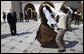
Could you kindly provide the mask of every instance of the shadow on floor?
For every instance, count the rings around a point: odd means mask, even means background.
[[[18,33],[17,36],[21,36],[27,34],[32,34],[34,32],[24,32],[22,33]]]
[[[72,28],[72,30],[68,30],[68,28],[66,31],[72,32],[72,31],[80,29],[78,28]]]
[[[72,32],[74,30],[80,29],[78,28],[72,28]]]
[[[65,48],[69,48],[74,47],[78,44],[78,41],[70,41],[66,40],[64,41],[65,45]],[[68,44],[65,43],[66,41],[67,43]]]
[[[17,33],[17,36],[21,36],[27,34],[32,34],[34,32],[23,32],[21,33]],[[1,35],[1,39],[8,37],[9,37],[13,36],[9,33],[10,34],[5,34]]]
[[[76,46],[78,43],[78,41],[72,41],[64,40],[64,44],[65,48],[70,48]],[[56,41],[53,45],[49,46],[42,46],[40,47],[47,48],[59,48],[57,44],[56,45]],[[66,42],[67,42],[67,43],[66,44]]]
[[[13,36],[9,33],[10,34],[5,34],[1,35],[1,39],[8,37],[9,37]]]

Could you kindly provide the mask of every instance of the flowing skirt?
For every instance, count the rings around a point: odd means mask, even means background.
[[[48,46],[52,44],[55,40],[57,34],[48,24],[44,25],[46,24],[41,24],[38,30],[37,29],[37,34],[36,38],[40,43],[40,44],[44,46]]]

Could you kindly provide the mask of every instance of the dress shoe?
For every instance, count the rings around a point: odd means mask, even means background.
[[[62,52],[67,51],[65,49],[62,49],[58,50],[58,52]]]

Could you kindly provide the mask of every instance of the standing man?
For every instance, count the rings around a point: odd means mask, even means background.
[[[4,24],[6,21],[5,22],[6,14],[3,10],[3,16]]]
[[[35,22],[35,11],[31,12],[33,13],[33,18]]]
[[[34,12],[34,21],[37,21],[37,12]]]
[[[27,11],[27,22],[29,22],[29,16],[30,18],[29,14],[29,11]]]
[[[20,12],[20,22],[23,22],[23,14],[24,13]]]
[[[28,18],[28,13],[25,9],[25,20],[26,22],[29,21]]]
[[[10,11],[7,15],[7,20],[10,27],[11,35],[15,36],[16,34],[16,28],[17,16],[15,11],[11,8],[10,7]]]
[[[76,24],[79,25],[79,21],[81,20],[81,15],[82,15],[80,11],[81,9],[79,7],[75,13],[75,26]]]
[[[37,17],[37,12],[35,12],[35,16],[36,22],[38,20]]]

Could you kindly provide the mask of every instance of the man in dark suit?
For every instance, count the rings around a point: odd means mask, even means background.
[[[20,12],[20,22],[23,22],[23,14],[24,13]]]
[[[27,22],[29,22],[30,14],[29,10],[28,12],[27,10]]]
[[[15,36],[16,34],[16,27],[17,17],[15,16],[17,16],[15,11],[11,8],[10,7],[10,11],[7,15],[7,20],[10,27],[11,35]]]
[[[35,16],[35,21],[39,20],[37,18],[37,12],[35,12],[34,18]]]

